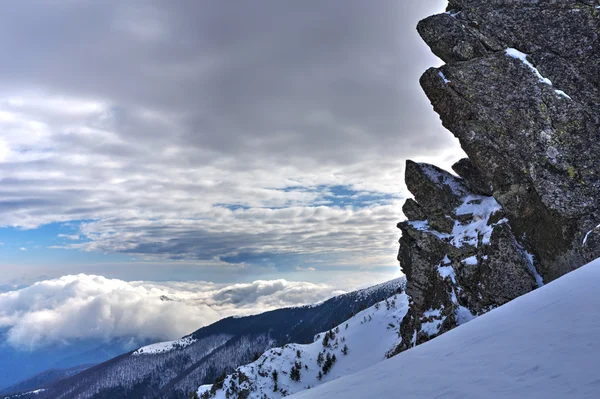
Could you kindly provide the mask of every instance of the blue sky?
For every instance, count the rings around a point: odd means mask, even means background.
[[[452,136],[444,131],[417,83],[425,68],[439,63],[415,32],[417,20],[444,9],[446,1],[402,2],[330,1],[328,8],[261,0],[250,5],[214,1],[166,3],[157,1],[85,1],[55,4],[15,2],[0,15],[0,52],[12,55],[3,61],[0,85],[0,284],[21,284],[65,274],[91,273],[131,280],[195,280],[233,282],[281,278],[342,284],[381,281],[398,273],[396,223],[402,218],[401,205],[407,195],[403,182],[404,161],[409,158],[448,165],[462,154]]]

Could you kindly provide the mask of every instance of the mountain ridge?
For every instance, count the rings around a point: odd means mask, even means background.
[[[402,292],[375,304],[329,330],[317,334],[312,343],[306,344],[291,343],[279,348],[270,349],[253,362],[239,367],[231,374],[213,385],[200,386],[197,393],[198,397],[219,399],[234,398],[261,399],[277,399],[340,377],[382,361],[396,345],[398,340],[397,327],[407,311],[408,301],[406,294]]]
[[[405,282],[403,277],[376,286],[333,297],[323,303],[275,310],[257,315],[223,319],[183,337],[192,343],[188,345],[171,345],[171,350],[149,354],[129,352],[46,387],[44,391],[37,394],[35,398],[133,398],[144,397],[179,398],[196,389],[201,384],[211,382],[224,371],[232,371],[238,366],[248,363],[257,355],[273,347],[292,342],[309,343],[314,339],[314,335],[343,321],[348,317],[404,288]]]

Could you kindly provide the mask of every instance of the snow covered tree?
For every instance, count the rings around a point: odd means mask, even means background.
[[[293,381],[298,382],[300,381],[302,364],[298,362],[295,362],[290,371],[290,379]]]
[[[349,354],[348,353],[348,347],[349,346],[345,345],[344,346],[342,349],[342,353],[345,355]]]
[[[329,352],[328,352],[326,356],[325,360],[322,367],[323,374],[328,374],[333,364],[334,363],[333,358]]]

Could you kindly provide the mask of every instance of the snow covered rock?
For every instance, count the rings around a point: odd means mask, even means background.
[[[476,171],[481,177],[477,186],[488,190],[502,206],[517,239],[539,262],[539,270],[545,281],[550,281],[600,256],[600,240],[591,238],[600,234],[600,189],[600,44],[599,36],[600,10],[595,0],[531,1],[497,0],[451,0],[447,12],[430,17],[419,23],[418,31],[434,53],[447,63],[440,68],[431,68],[421,77],[421,84],[446,128],[458,138],[472,165],[471,175]]]
[[[396,349],[397,353],[426,341],[536,288],[543,281],[537,274],[533,258],[518,244],[501,207],[493,197],[474,193],[470,188],[481,184],[476,181],[472,183],[428,164],[418,164],[408,160],[406,170],[406,184],[416,198],[407,200],[403,210],[410,219],[397,225],[402,231],[398,259],[407,278],[406,292],[411,298],[409,310],[402,323],[401,330],[402,341]],[[461,161],[462,167],[456,169],[464,169],[465,161]]]

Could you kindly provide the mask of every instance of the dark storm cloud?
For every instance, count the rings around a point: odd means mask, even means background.
[[[0,73],[0,162],[3,181],[0,224],[29,227],[54,221],[99,220],[82,228],[90,241],[84,249],[199,259],[230,256],[237,251],[264,252],[341,251],[365,232],[381,232],[383,222],[385,242],[374,244],[373,252],[389,251],[396,235],[393,225],[400,212],[398,204],[373,204],[374,212],[387,215],[384,221],[360,219],[361,229],[334,224],[321,224],[323,239],[314,239],[307,214],[316,210],[312,206],[330,195],[323,186],[346,186],[385,197],[400,196],[404,158],[443,155],[445,150],[457,151],[449,135],[444,134],[417,82],[421,72],[436,62],[413,29],[418,19],[442,9],[445,1],[366,1],[287,2],[262,0],[249,2],[198,1],[101,1],[72,0],[60,2],[11,2],[0,15],[0,51],[5,55]],[[331,208],[324,211],[347,223],[358,214],[355,210]],[[276,217],[257,208],[295,208]],[[238,212],[224,212],[214,204],[231,204],[245,207]],[[298,186],[314,190],[280,190]]]

